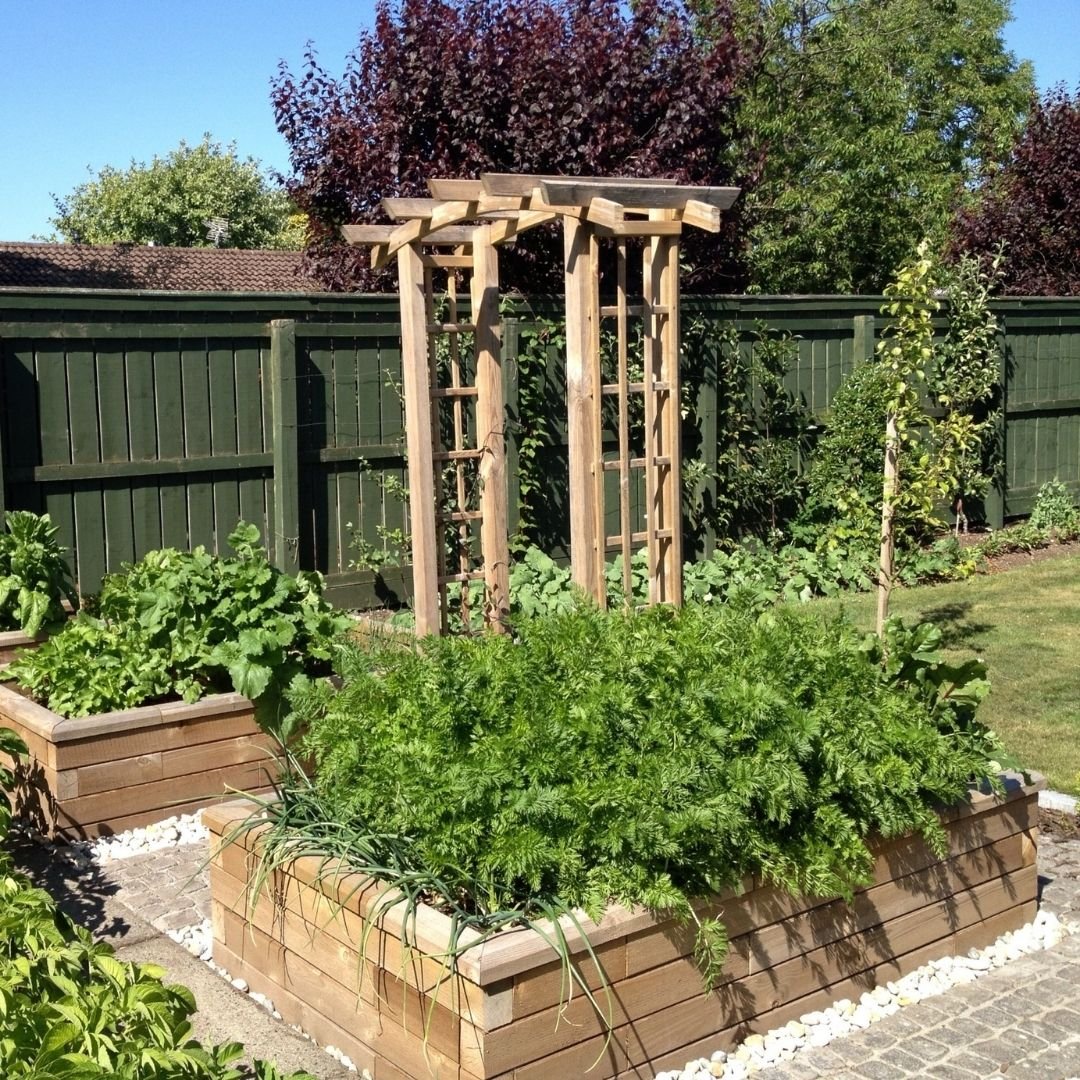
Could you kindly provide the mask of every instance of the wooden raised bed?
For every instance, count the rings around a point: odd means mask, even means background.
[[[211,695],[196,703],[174,702],[68,720],[29,700],[9,685],[0,685],[0,724],[16,731],[29,747],[29,759],[21,774],[15,809],[48,833],[74,837],[91,837],[120,831],[199,808],[232,792],[263,792],[270,791],[274,774],[274,741],[256,725],[252,702],[236,693]]]
[[[402,949],[399,914],[391,913],[371,935],[361,964],[362,917],[374,895],[357,874],[318,880],[318,859],[297,859],[252,908],[248,885],[257,853],[257,834],[220,842],[252,808],[242,803],[222,804],[205,813],[215,843],[211,875],[215,962],[272,999],[284,1018],[345,1052],[376,1079],[531,1080],[586,1075],[599,1079],[645,1077],[767,1030],[907,973],[931,959],[982,946],[1035,917],[1037,796],[1042,780],[1027,785],[1011,774],[1003,797],[973,793],[963,805],[944,813],[950,854],[941,862],[915,837],[877,844],[873,886],[858,892],[854,902],[796,899],[753,880],[718,898],[711,910],[720,912],[732,939],[722,987],[707,996],[692,956],[693,931],[639,911],[611,908],[599,924],[584,923],[610,986],[615,1034],[607,1043],[593,1011],[579,990],[565,1008],[560,1007],[561,968],[546,945],[530,930],[508,931],[464,954],[456,977],[440,985],[441,963],[431,958],[446,947],[449,920],[434,910],[422,910],[409,934],[416,949]],[[581,969],[594,987],[600,983],[592,960],[582,959]],[[432,995],[436,997],[424,1045],[423,1033]]]
[[[40,634],[32,638],[20,630],[0,632],[0,668],[7,667],[17,656],[20,651],[35,648],[45,640],[47,635]]]

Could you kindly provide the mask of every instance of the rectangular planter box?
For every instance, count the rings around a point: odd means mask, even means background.
[[[16,809],[49,834],[86,838],[117,832],[201,807],[236,791],[265,792],[272,790],[274,741],[257,726],[251,701],[237,693],[211,695],[193,704],[174,702],[74,719],[63,718],[16,692],[9,684],[0,684],[0,724],[16,731],[29,746],[29,761],[21,771]]]
[[[540,937],[528,930],[507,931],[463,954],[455,977],[446,981],[437,957],[446,947],[450,919],[430,908],[409,925],[409,947],[402,944],[400,908],[389,913],[360,953],[365,918],[376,891],[357,874],[328,874],[317,858],[297,859],[254,904],[247,886],[259,856],[257,833],[221,842],[252,809],[241,802],[219,805],[206,813],[214,847],[211,878],[215,962],[272,999],[284,1018],[343,1051],[378,1080],[539,1080],[586,1075],[597,1080],[648,1077],[791,1020],[899,977],[931,959],[980,947],[1033,919],[1036,909],[1037,782],[1027,785],[1011,774],[1003,797],[972,793],[964,804],[941,814],[948,831],[948,856],[941,861],[916,837],[877,843],[873,883],[848,904],[841,899],[800,899],[749,879],[708,906],[729,928],[730,952],[718,991],[706,995],[692,955],[692,929],[613,906],[597,925],[581,917],[608,983],[614,1033],[608,1040],[587,1000],[577,987],[569,1004],[560,1004],[562,969]],[[601,985],[575,928],[565,929],[589,985]]]
[[[46,639],[47,635],[41,634],[35,637],[31,637],[19,630],[0,632],[0,669],[7,667],[17,656],[20,651],[37,647]]]

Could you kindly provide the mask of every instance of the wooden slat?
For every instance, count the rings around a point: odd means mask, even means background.
[[[487,194],[508,196],[515,195],[526,196],[539,188],[545,181],[558,182],[581,182],[601,186],[618,186],[628,183],[641,187],[663,187],[670,186],[677,182],[667,179],[647,178],[633,179],[594,177],[583,177],[579,178],[556,174],[515,174],[481,173],[482,188]],[[616,198],[612,195],[606,196],[610,198]]]
[[[212,450],[210,423],[210,397],[207,346],[205,342],[197,347],[194,342],[181,350],[181,370],[183,387],[182,412],[184,439],[184,453],[193,457],[210,457]],[[212,486],[203,472],[195,479],[187,482],[185,495],[187,505],[188,545],[205,545],[208,550],[215,550],[215,535],[213,515]]]
[[[515,213],[522,208],[522,200],[518,197],[489,196],[481,191],[477,197],[464,199],[416,198],[403,198],[387,197],[382,200],[382,208],[389,217],[405,220],[434,218],[443,211],[437,220],[443,221],[443,227],[457,220],[471,220],[475,218],[502,216]]]
[[[477,179],[428,178],[427,187],[432,198],[442,200],[476,200],[485,194],[482,181]]]
[[[440,451],[430,455],[435,462],[452,461],[477,460],[483,457],[484,453],[483,449],[464,449],[460,450]]]
[[[153,369],[158,452],[158,459],[183,460],[185,455],[182,413],[179,404],[182,400],[182,377],[179,353],[172,350],[155,351],[153,357]],[[162,544],[182,549],[188,548],[186,492],[182,477],[159,484],[159,501],[162,530]]]
[[[643,183],[633,179],[601,181],[590,179],[541,180],[539,187],[545,202],[555,206],[574,206],[587,207],[594,198],[605,198],[626,206],[662,209],[684,209],[688,201],[696,201],[721,209],[729,209],[740,193],[740,188],[724,187],[700,187],[675,184]]]
[[[125,382],[125,359],[123,351],[98,350],[96,358],[101,428],[101,455],[104,460],[124,460],[130,457],[128,437],[129,423]],[[105,556],[106,568],[110,571],[119,571],[123,563],[134,561],[134,546],[130,488],[126,486],[107,486],[102,493],[106,547]]]
[[[72,459],[76,463],[100,462],[100,433],[98,417],[98,394],[95,358],[92,352],[79,350],[69,352],[67,358],[67,375],[69,386],[79,387],[79,392],[69,393]],[[76,543],[80,593],[97,592],[106,567],[104,515],[102,492],[96,489],[80,488],[74,492],[75,513],[77,524]]]
[[[127,352],[126,365],[126,388],[130,451],[131,459],[144,461],[153,460],[157,453],[157,437],[154,405],[153,356],[148,349]],[[162,547],[159,491],[156,483],[143,481],[131,485],[133,540],[135,549],[139,554]],[[238,424],[243,419],[238,403]]]
[[[215,454],[237,455],[237,406],[235,380],[236,376],[233,351],[231,347],[209,349],[207,359],[209,370],[211,436],[211,452]],[[238,483],[235,477],[223,473],[214,476],[212,493],[215,527],[220,544],[240,520],[240,504]]]
[[[90,346],[97,340],[126,340],[147,341],[159,339],[163,342],[189,342],[193,347],[216,338],[263,337],[266,332],[266,322],[246,322],[216,323],[193,321],[169,323],[141,322],[83,322],[70,320],[61,322],[9,322],[4,324],[5,338],[31,340],[65,340]]]
[[[682,222],[704,230],[711,233],[717,233],[720,229],[720,210],[717,206],[695,199],[689,199],[679,213]]]
[[[432,322],[427,325],[427,330],[429,334],[450,334],[473,333],[477,330],[476,323],[470,322],[458,322],[454,321],[444,323]],[[475,256],[469,260],[471,264],[474,260]]]
[[[587,208],[587,219],[594,224],[614,229],[624,222],[624,209],[619,203],[603,197],[596,197],[591,200]]]
[[[468,255],[452,255],[423,253],[421,257],[423,266],[430,269],[463,269],[472,270],[472,257]]]
[[[598,235],[605,237],[639,237],[644,238],[677,236],[681,234],[682,228],[681,222],[665,220],[648,221],[628,220],[611,227],[603,226],[597,226]]]
[[[455,583],[466,583],[472,581],[484,580],[485,575],[485,570],[474,570],[465,572],[451,573],[440,575],[438,579],[440,585]]]
[[[438,388],[431,391],[431,396],[436,399],[454,399],[471,398],[477,396],[477,386],[458,386],[456,387]]]

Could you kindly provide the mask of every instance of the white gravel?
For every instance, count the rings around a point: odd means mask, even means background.
[[[143,827],[89,841],[74,841],[70,846],[101,864],[134,857],[167,848],[196,843],[204,844],[209,840],[210,832],[202,823],[201,812],[171,817]]]
[[[1054,914],[1041,911],[1032,923],[1004,935],[991,945],[958,957],[947,956],[924,965],[904,977],[863,994],[857,1001],[843,998],[824,1010],[807,1013],[779,1028],[763,1034],[753,1034],[729,1053],[719,1049],[710,1056],[687,1062],[683,1068],[658,1073],[655,1080],[738,1080],[795,1058],[805,1047],[820,1047],[865,1028],[917,1002],[943,993],[951,987],[974,981],[1014,959],[1055,945],[1067,934],[1080,931],[1080,926],[1062,924]]]

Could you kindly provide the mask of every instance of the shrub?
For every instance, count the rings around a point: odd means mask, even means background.
[[[1065,484],[1056,478],[1042,485],[1037,493],[1034,507],[1029,519],[1030,524],[1034,529],[1049,530],[1064,534],[1071,534],[1080,531],[1080,513],[1075,506],[1071,493]]]
[[[71,923],[45,891],[31,887],[26,878],[12,871],[10,854],[0,848],[0,1074],[7,1080],[98,1080],[113,1076],[125,1080],[287,1080],[272,1064],[258,1059],[250,1066],[238,1064],[244,1048],[236,1043],[207,1047],[192,1039],[189,1018],[197,1006],[186,987],[163,983],[164,970],[154,965],[120,961],[109,944],[95,943],[88,931]],[[0,752],[16,760],[28,750],[12,731],[0,727]],[[7,799],[0,793],[0,844],[6,839],[10,818]],[[0,792],[12,792],[15,778],[9,768],[0,766]],[[296,1072],[288,1080],[314,1080],[308,1073]]]
[[[95,605],[95,614],[83,613],[33,653],[21,656],[8,672],[56,713],[73,717],[124,708],[174,696],[193,702],[207,693],[232,689],[257,701],[263,722],[271,726],[276,722],[281,693],[295,675],[328,664],[332,639],[350,623],[323,599],[321,576],[310,572],[291,576],[271,567],[254,526],[241,523],[228,539],[236,557],[224,558],[209,554],[200,546],[189,554],[170,549],[153,551],[121,573],[107,577]]]
[[[979,665],[945,669],[927,637],[895,637],[887,671],[849,625],[796,608],[761,609],[739,602],[719,606],[654,607],[635,614],[605,613],[582,603],[567,613],[519,622],[516,636],[430,638],[414,651],[397,643],[341,652],[342,689],[311,683],[291,693],[315,766],[314,781],[293,780],[270,808],[269,863],[307,853],[339,854],[359,870],[400,886],[413,905],[427,900],[452,912],[457,929],[475,925],[484,935],[503,925],[533,921],[581,906],[595,918],[611,899],[692,920],[691,900],[755,874],[791,892],[813,895],[849,894],[871,871],[868,837],[920,832],[939,847],[943,832],[932,805],[955,802],[984,770],[995,741],[956,701],[976,702],[985,689]],[[707,971],[723,956],[723,928],[706,923],[699,942]]]
[[[64,557],[64,550],[56,541],[57,531],[48,514],[40,516],[24,511],[9,511],[6,516],[7,531],[0,534],[0,630],[20,629],[31,637],[37,635],[43,627],[62,622],[66,616],[62,603],[66,598],[74,607],[78,607],[78,598],[73,585],[70,567]]]

